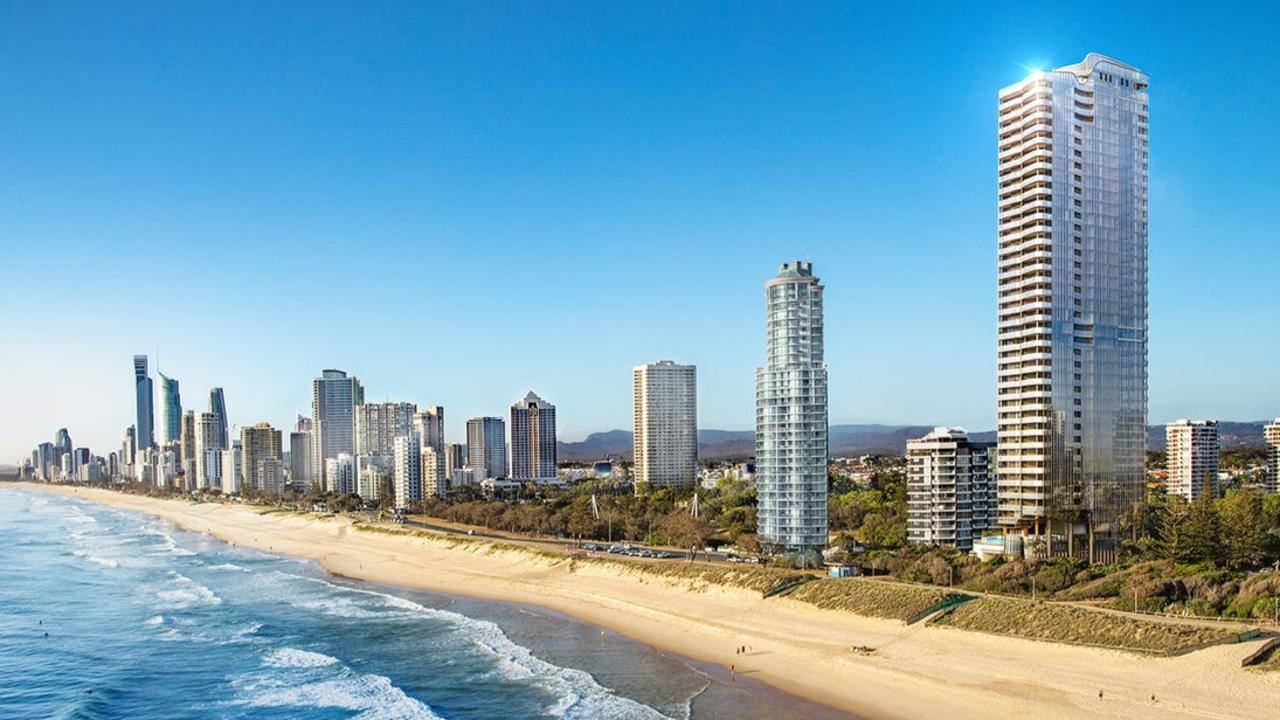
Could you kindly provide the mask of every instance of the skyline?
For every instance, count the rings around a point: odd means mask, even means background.
[[[1276,58],[1251,51],[1262,36],[1226,37],[1226,26],[1196,17],[1197,41],[1225,48],[1189,68],[1178,62],[1188,51],[1072,29],[1008,44],[979,40],[927,42],[947,21],[935,17],[914,44],[877,38],[872,48],[913,69],[885,85],[829,80],[875,53],[839,33],[859,12],[836,8],[784,23],[767,37],[768,11],[756,12],[726,39],[702,37],[716,18],[693,18],[655,38],[589,17],[568,24],[605,34],[585,39],[535,16],[518,48],[498,49],[509,28],[451,27],[504,59],[541,49],[558,51],[513,77],[419,24],[400,32],[359,11],[357,27],[396,42],[363,58],[330,98],[304,61],[329,45],[355,43],[333,18],[318,17],[312,45],[294,33],[296,59],[260,42],[255,49],[306,91],[293,92],[265,82],[232,91],[230,80],[247,80],[239,60],[197,60],[199,43],[176,56],[217,92],[199,102],[118,47],[100,73],[125,82],[147,117],[197,121],[187,130],[147,125],[157,136],[130,133],[124,106],[88,103],[110,88],[82,76],[64,89],[77,119],[46,118],[52,96],[36,86],[50,40],[38,9],[8,10],[23,17],[1,29],[19,72],[4,80],[9,95],[35,104],[31,118],[0,117],[0,141],[15,163],[0,172],[0,236],[23,238],[5,251],[10,267],[41,271],[11,274],[0,305],[12,337],[42,341],[6,355],[5,369],[24,380],[0,391],[6,414],[0,458],[14,458],[60,426],[95,451],[117,445],[133,399],[117,358],[145,353],[199,403],[210,387],[225,387],[231,423],[290,428],[295,410],[307,414],[310,380],[324,368],[341,368],[365,382],[369,399],[445,405],[449,441],[460,441],[465,418],[497,414],[531,388],[558,406],[561,440],[629,426],[631,367],[663,359],[699,366],[699,427],[751,428],[753,369],[762,361],[760,286],[779,263],[805,257],[816,263],[826,286],[831,421],[958,425],[977,431],[994,429],[995,115],[997,90],[1024,77],[1032,63],[1059,67],[1095,50],[1129,61],[1153,77],[1151,260],[1151,424],[1187,417],[1254,421],[1276,417],[1280,391],[1259,385],[1278,340],[1265,324],[1277,243],[1262,207],[1274,206],[1274,169],[1256,160],[1277,147],[1271,121],[1257,118],[1275,97],[1273,88],[1222,81],[1225,71],[1244,66],[1265,77]],[[434,119],[444,139],[418,140],[393,122],[394,99],[353,95],[357,81],[417,52],[442,54],[458,78],[505,77],[494,89],[437,88],[402,100],[411,119]],[[267,133],[234,124],[200,145],[196,108],[246,99]],[[454,128],[465,113],[430,113],[424,106],[439,97],[503,107],[513,118]],[[538,282],[539,326],[557,329],[532,353],[516,306]],[[604,35],[620,41],[641,72],[591,62]],[[940,307],[954,312],[955,325],[915,336],[906,330],[920,314]],[[312,292],[348,278],[353,303],[318,307]],[[68,63],[82,61],[105,40],[70,37]],[[342,99],[376,100],[365,114],[341,122]],[[93,142],[102,127],[121,133],[114,153]],[[925,91],[926,117],[894,108]],[[52,349],[40,332],[74,336],[77,347]],[[312,110],[333,111],[297,132],[284,133]],[[752,40],[764,45],[772,70],[751,61]],[[223,21],[208,29],[218,43],[239,31]],[[703,53],[685,59],[678,45],[701,37]],[[664,101],[663,107],[623,119],[642,100]],[[380,313],[360,304],[380,301],[414,310]],[[571,121],[571,139],[545,133],[557,121]],[[152,292],[144,324],[125,321]],[[137,52],[177,48],[183,32]],[[472,317],[484,318],[482,343],[467,331]],[[1157,20],[1148,40],[1167,33],[1170,20]],[[676,82],[669,96],[651,97],[663,82]],[[943,61],[958,46],[970,62]],[[664,63],[692,59],[683,75]],[[992,10],[979,17],[998,36]],[[952,392],[957,372],[973,382]],[[45,30],[17,38],[15,26]],[[236,151],[267,152],[258,162]]]

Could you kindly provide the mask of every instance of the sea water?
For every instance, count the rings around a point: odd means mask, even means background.
[[[721,669],[685,660],[548,611],[343,580],[307,560],[268,554],[179,530],[167,522],[139,513],[21,488],[0,486],[0,718],[356,718],[595,719],[844,718],[829,709],[780,694],[748,679],[727,678]]]

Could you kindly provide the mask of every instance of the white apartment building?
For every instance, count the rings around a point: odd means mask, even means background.
[[[348,494],[357,493],[356,465],[352,455],[345,453],[340,453],[337,457],[326,460],[326,477],[330,478],[335,492],[342,494]]]
[[[1264,431],[1265,439],[1268,447],[1267,462],[1267,468],[1264,492],[1280,492],[1280,418],[1276,418],[1275,422],[1265,426]]]
[[[437,452],[432,446],[424,445],[420,449],[421,459],[421,490],[423,498],[430,497],[445,499],[448,494],[448,477],[445,472],[445,458],[443,453]]]
[[[195,477],[187,482],[194,482],[194,488],[204,489],[220,488],[220,452],[225,449],[224,437],[218,417],[213,412],[202,412],[195,416],[194,445]]]
[[[355,451],[352,455],[381,454],[391,454],[393,450],[393,442],[395,438],[405,436],[414,431],[414,422],[417,409],[416,404],[405,402],[383,402],[356,405],[353,410],[355,429]]]
[[[369,454],[356,457],[357,473],[357,492],[363,500],[376,501],[382,497],[384,483],[389,482],[394,486],[394,454]]]
[[[998,92],[998,446],[996,460],[999,523],[1009,533],[1033,536],[1032,552],[1055,555],[1088,546],[1094,560],[1114,558],[1119,518],[1142,499],[1145,485],[1145,427],[1147,414],[1148,190],[1148,78],[1141,70],[1092,52],[1079,64],[1037,73]]]
[[[986,528],[995,524],[995,487],[989,464],[988,445],[971,443],[962,427],[938,427],[923,437],[907,442],[908,542],[970,550]]]
[[[393,458],[394,469],[393,479],[395,498],[395,507],[401,509],[407,508],[411,503],[422,500],[422,469],[421,464],[422,456],[420,443],[416,434],[412,434],[394,439]]]
[[[698,463],[696,366],[679,364],[665,360],[633,368],[633,445],[634,479],[636,485],[646,484],[652,487],[692,486],[696,480]]]
[[[1167,482],[1168,492],[1192,502],[1207,493],[1212,497],[1216,497],[1218,492],[1219,456],[1220,452],[1218,426],[1216,421],[1182,419],[1166,425],[1167,468],[1168,474]]]
[[[828,531],[827,505],[828,455],[827,371],[824,358],[823,287],[807,261],[783,263],[777,276],[765,283],[766,315],[766,364],[756,370],[756,475],[758,499],[758,535],[760,542],[777,550],[805,551],[826,546]]]
[[[242,479],[241,458],[241,440],[232,440],[232,448],[224,450],[220,453],[220,476],[222,484],[222,493],[227,494],[239,494],[241,490]]]

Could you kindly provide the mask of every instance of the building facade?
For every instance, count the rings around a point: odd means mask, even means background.
[[[223,447],[227,447],[230,440],[229,432],[230,428],[223,389],[219,387],[215,387],[210,390],[209,397],[209,412],[213,414],[217,420]]]
[[[437,452],[443,452],[445,443],[444,426],[444,408],[440,406],[428,406],[422,412],[416,413],[413,417],[413,431],[418,434],[420,442],[423,446],[430,447]]]
[[[1143,497],[1145,477],[1145,428],[1147,413],[1147,315],[1148,77],[1136,68],[1100,55],[1090,53],[1081,63],[1048,72],[1038,72],[998,93],[998,446],[996,460],[999,522],[1006,532],[1028,536],[1034,554],[1087,553],[1099,561],[1113,558],[1123,516]]]
[[[155,444],[154,427],[153,394],[153,383],[148,370],[148,360],[146,355],[135,355],[133,359],[135,378],[135,405],[137,441],[139,448],[149,448]]]
[[[220,488],[220,483],[215,481],[221,478],[221,460],[220,453],[225,449],[219,417],[210,412],[203,412],[196,416],[194,433],[195,437],[194,459],[195,465],[195,478],[188,478],[188,484],[199,489]]]
[[[1184,419],[1166,425],[1167,488],[1170,495],[1178,495],[1189,501],[1194,501],[1206,493],[1211,497],[1218,496],[1219,455],[1220,451],[1218,425],[1216,421],[1206,420],[1193,421]]]
[[[280,431],[275,429],[268,423],[263,422],[250,427],[241,428],[241,450],[242,488],[278,493],[283,490],[283,479],[282,437]]]
[[[416,434],[411,434],[394,439],[393,464],[394,462],[393,483],[396,509],[406,509],[410,504],[422,500],[422,472],[421,465],[422,455],[420,442]]]
[[[557,480],[556,407],[530,391],[526,395],[511,406],[509,411],[510,445],[510,455],[509,472],[511,479],[523,481],[549,482]]]
[[[334,492],[341,494],[352,494],[358,492],[357,484],[356,465],[352,455],[345,453],[340,453],[337,457],[326,460],[326,476],[332,478],[334,485]]]
[[[758,536],[761,543],[775,550],[804,551],[825,547],[828,533],[827,500],[828,421],[827,414],[827,371],[824,358],[823,287],[807,261],[784,262],[777,276],[765,283],[766,315],[766,362],[756,372],[756,476],[758,499]]]
[[[363,388],[357,379],[340,370],[329,369],[323,371],[320,377],[313,379],[312,418],[314,433],[314,447],[312,467],[320,474],[324,474],[325,460],[337,457],[339,453],[355,454],[354,406],[364,404]],[[333,490],[332,483],[326,478],[322,478],[324,489]]]
[[[907,441],[908,541],[913,543],[970,550],[974,541],[989,527],[995,524],[995,486],[989,463],[989,446],[970,442],[963,428],[939,427],[921,438]]]
[[[1280,418],[1276,418],[1275,422],[1264,426],[1264,435],[1267,446],[1267,469],[1264,482],[1264,492],[1280,492]]]
[[[355,431],[355,455],[374,454],[391,454],[393,450],[393,442],[395,438],[405,436],[413,432],[413,422],[417,411],[416,404],[404,402],[386,402],[361,404],[354,407]]]
[[[695,483],[698,469],[697,407],[696,368],[692,365],[679,365],[671,361],[660,361],[635,367],[633,371],[633,446],[634,480],[637,486],[664,487],[673,486],[690,487]]]
[[[506,456],[505,423],[500,417],[480,417],[467,420],[467,465],[473,469],[481,472],[485,478],[501,478],[507,476]]]
[[[161,442],[167,444],[180,441],[181,435],[182,410],[179,383],[176,379],[167,376],[157,370],[160,381],[161,429]]]
[[[421,491],[424,498],[430,497],[442,499],[446,498],[448,493],[448,477],[445,471],[445,456],[429,445],[420,445]]]

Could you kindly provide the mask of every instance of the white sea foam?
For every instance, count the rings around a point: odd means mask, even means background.
[[[165,622],[165,618],[161,615],[156,615],[151,617],[144,621],[144,625],[151,626],[156,626],[161,625]]]
[[[232,682],[240,691],[236,703],[250,707],[295,708],[305,709],[332,708],[350,711],[360,720],[437,720],[437,716],[423,703],[407,695],[386,677],[380,675],[356,673],[332,656],[294,648],[281,648],[268,653],[262,660],[263,670],[242,676]]]
[[[207,587],[180,574],[174,573],[173,582],[179,586],[171,589],[157,591],[156,596],[164,603],[162,607],[166,609],[184,609],[198,604],[209,605],[216,605],[221,604],[222,600]]]
[[[398,596],[366,589],[336,585],[325,580],[282,573],[287,576],[326,586],[340,593],[337,597],[330,596],[322,600],[290,599],[295,606],[333,608],[335,614],[351,617],[379,616],[385,618],[401,618],[408,614],[445,621],[466,642],[493,658],[496,676],[543,689],[556,699],[547,711],[550,715],[571,720],[596,720],[611,717],[662,720],[668,717],[653,708],[621,696],[602,686],[588,672],[558,666],[534,656],[530,650],[515,643],[493,622],[471,618],[451,611],[430,608]],[[350,594],[362,596],[373,602],[358,602]]]
[[[245,572],[250,572],[249,570],[241,566],[231,563],[222,563],[208,567],[212,570],[234,571]]]
[[[101,556],[95,555],[85,550],[78,549],[71,551],[73,555],[84,559],[88,561],[105,567],[114,568],[119,567],[119,563],[113,559]]]
[[[281,648],[270,652],[264,657],[262,664],[266,667],[297,668],[320,667],[339,663],[338,658],[320,653],[293,648]]]

